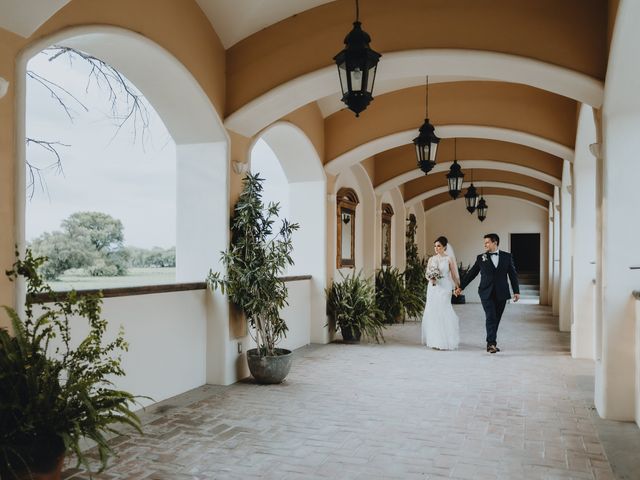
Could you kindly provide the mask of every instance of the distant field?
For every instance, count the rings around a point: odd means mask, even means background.
[[[175,267],[171,268],[130,268],[128,275],[124,276],[108,277],[94,277],[69,273],[62,275],[58,281],[51,281],[49,283],[53,290],[57,291],[94,289],[115,288],[137,286],[175,283]]]

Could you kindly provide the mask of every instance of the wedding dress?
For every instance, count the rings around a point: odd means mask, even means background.
[[[422,343],[429,347],[444,350],[452,350],[457,349],[459,342],[459,320],[451,304],[452,291],[455,287],[449,262],[449,256],[435,255],[429,259],[429,265],[437,265],[443,277],[437,281],[435,286],[429,280],[425,309],[422,321]]]

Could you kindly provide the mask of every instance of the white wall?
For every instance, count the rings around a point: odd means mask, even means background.
[[[125,338],[129,345],[129,351],[122,354],[122,366],[127,376],[114,379],[115,387],[134,394],[152,397],[154,401],[160,401],[202,385],[206,382],[206,350],[207,330],[205,290],[109,298],[104,299],[102,314],[109,322],[106,339],[113,340],[122,324]],[[77,345],[88,332],[86,321],[79,318],[71,318],[72,344]],[[142,405],[150,405],[153,401],[143,400]]]
[[[469,215],[461,202],[448,202],[426,212],[426,229],[427,243],[430,247],[438,236],[443,235],[449,240],[454,247],[458,263],[462,262],[464,266],[475,263],[476,256],[484,252],[483,243],[483,236],[488,233],[497,233],[501,239],[500,248],[509,252],[510,233],[540,233],[541,294],[546,288],[548,241],[547,237],[548,225],[548,214],[546,209],[542,209],[527,202],[506,197],[496,196],[485,196],[489,207],[486,220],[482,223],[477,219],[477,215]],[[479,276],[463,291],[468,302],[480,302],[477,291]],[[431,248],[429,254],[434,254]]]

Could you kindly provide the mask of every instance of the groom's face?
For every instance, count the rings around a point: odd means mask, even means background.
[[[494,252],[498,249],[498,245],[495,241],[494,243],[490,238],[484,238],[484,247],[487,252]]]

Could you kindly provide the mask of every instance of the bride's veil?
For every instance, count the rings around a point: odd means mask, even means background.
[[[455,276],[458,280],[459,281],[461,280],[459,274],[457,262],[454,249],[451,243],[449,242],[446,247],[445,250],[447,254],[453,261],[455,272]]]

